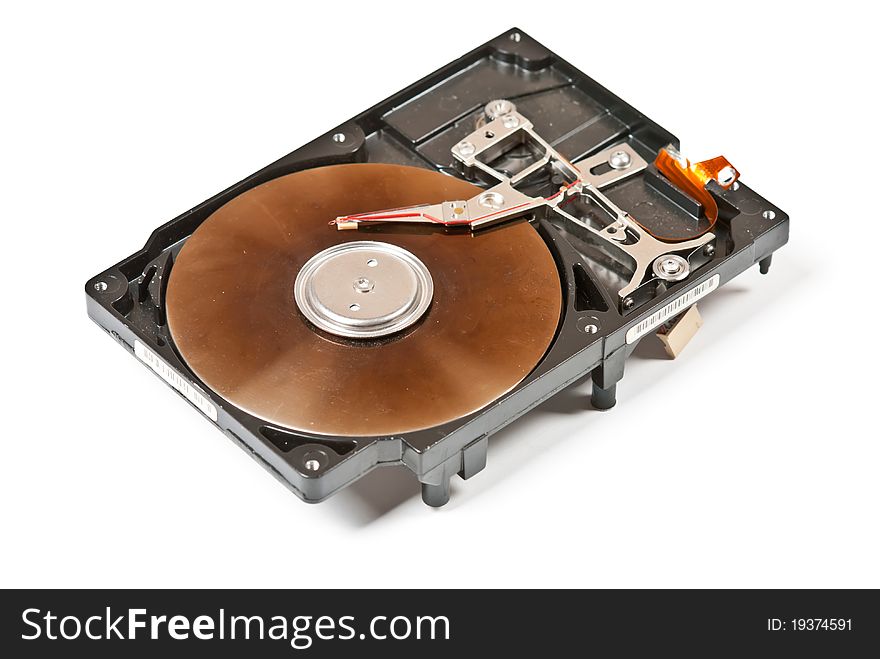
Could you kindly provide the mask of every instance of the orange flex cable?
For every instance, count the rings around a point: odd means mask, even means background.
[[[658,239],[673,241],[687,240],[698,237],[712,230],[717,221],[719,212],[717,202],[707,188],[708,183],[714,180],[724,189],[730,188],[739,177],[739,173],[723,155],[702,162],[691,163],[671,145],[660,150],[654,163],[658,170],[675,186],[701,204],[709,225],[697,233],[683,237],[673,238],[656,235],[644,226],[645,230]]]

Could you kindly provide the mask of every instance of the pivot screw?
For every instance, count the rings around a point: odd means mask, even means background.
[[[661,264],[661,268],[666,274],[673,275],[677,274],[681,271],[682,267],[680,263],[672,259],[664,259]]]
[[[689,265],[687,260],[678,255],[668,254],[657,258],[653,264],[653,271],[655,275],[661,279],[668,281],[679,281],[685,278],[689,273]]]

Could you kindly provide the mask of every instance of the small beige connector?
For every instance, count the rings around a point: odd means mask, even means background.
[[[682,314],[669,326],[661,326],[656,335],[663,344],[666,352],[671,359],[675,359],[685,348],[703,324],[703,320],[695,304]]]

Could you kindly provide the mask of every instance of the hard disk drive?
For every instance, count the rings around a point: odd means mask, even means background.
[[[739,180],[739,171],[723,157],[693,162],[684,156],[675,137],[521,31],[512,29],[156,229],[142,249],[90,279],[86,285],[89,316],[306,502],[319,502],[378,466],[406,465],[422,484],[423,500],[434,507],[445,504],[453,475],[468,479],[486,466],[488,436],[589,373],[593,407],[612,408],[627,358],[642,339],[657,332],[674,356],[701,323],[694,304],[755,263],[766,274],[772,254],[788,240],[788,216]]]

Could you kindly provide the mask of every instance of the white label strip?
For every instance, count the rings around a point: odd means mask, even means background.
[[[629,329],[626,334],[626,343],[631,344],[661,324],[682,312],[688,307],[718,287],[720,280],[720,274],[715,274],[714,276],[686,292],[651,315]]]
[[[135,355],[153,370],[169,384],[184,396],[214,422],[217,422],[218,416],[216,407],[189,382],[180,375],[165,361],[139,341],[135,340]]]

